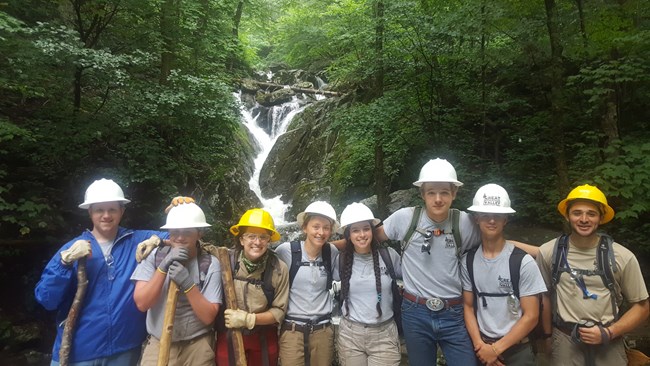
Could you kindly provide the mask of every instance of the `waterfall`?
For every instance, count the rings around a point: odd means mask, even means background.
[[[268,108],[262,106],[257,103],[251,108],[246,108],[241,101],[241,92],[235,94],[235,96],[240,103],[240,109],[242,118],[242,122],[254,137],[260,150],[254,161],[254,172],[249,182],[250,189],[257,195],[261,202],[264,209],[269,212],[272,216],[276,225],[288,224],[284,217],[287,210],[290,206],[290,203],[284,203],[279,196],[268,198],[262,197],[259,181],[261,169],[278,137],[284,133],[293,118],[299,113],[303,111],[307,104],[306,104],[294,96],[291,101],[275,106]],[[260,119],[266,119],[268,126],[260,126]]]

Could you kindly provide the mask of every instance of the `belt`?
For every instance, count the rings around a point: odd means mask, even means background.
[[[293,322],[284,322],[281,327],[281,330],[285,330],[298,331],[304,333],[309,333],[326,328],[327,327],[331,326],[331,323],[327,323],[315,325],[311,324],[306,324],[304,325]]]
[[[500,340],[503,337],[495,338],[489,337],[485,335],[481,332],[480,334],[481,338],[485,343],[489,344],[493,344]],[[529,343],[530,341],[529,337],[525,337],[515,344],[516,345]]]
[[[444,299],[436,297],[429,298],[425,298],[413,295],[405,291],[402,294],[405,299],[414,302],[418,304],[425,305],[429,309],[433,311],[439,311],[445,309],[447,309],[452,306],[462,304],[464,299],[461,297],[449,299]]]
[[[359,322],[343,317],[342,320],[347,322],[351,324],[349,325],[367,328],[375,328],[384,326],[394,321],[393,317],[390,318],[379,323],[365,323]]]

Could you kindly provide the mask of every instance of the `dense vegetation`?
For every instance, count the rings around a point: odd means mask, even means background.
[[[247,144],[231,93],[238,77],[272,67],[296,68],[324,73],[333,89],[358,95],[356,104],[337,111],[333,126],[347,142],[337,145],[336,160],[331,162],[333,200],[339,204],[350,200],[349,191],[375,195],[384,203],[388,192],[409,186],[422,163],[438,155],[453,161],[467,187],[460,196],[461,208],[480,184],[497,181],[510,191],[521,219],[542,225],[559,223],[553,206],[574,184],[595,183],[606,191],[618,215],[610,230],[641,247],[650,233],[650,107],[650,7],[645,0],[592,1],[568,0],[337,0],[197,0],[71,0],[67,1],[11,0],[0,6],[0,233],[6,238],[31,238],[79,231],[68,223],[82,216],[75,207],[88,183],[102,174],[117,178],[136,200],[131,218],[137,225],[148,226],[170,196],[178,193],[211,196],[215,190],[234,183],[233,172],[242,170]],[[246,207],[218,211],[221,202],[211,202],[213,218],[233,222],[229,215]]]

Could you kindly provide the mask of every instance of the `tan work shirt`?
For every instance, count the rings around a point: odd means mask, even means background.
[[[576,323],[582,320],[598,321],[606,324],[614,320],[611,302],[611,292],[604,286],[601,276],[583,276],[586,287],[589,292],[597,295],[597,299],[584,299],[582,290],[571,277],[568,273],[562,273],[559,282],[555,287],[557,294],[557,306],[555,310],[563,321]],[[631,251],[617,243],[613,243],[613,247],[617,269],[614,273],[615,282],[617,289],[628,302],[633,303],[648,299],[648,294],[637,259]],[[587,249],[578,248],[569,242],[567,258],[569,265],[572,269],[597,270],[597,254],[598,246]],[[536,259],[547,287],[552,289],[552,257],[556,238],[540,246],[540,251]],[[619,308],[623,299],[617,299],[617,304]]]
[[[248,278],[263,281],[263,275],[266,265],[271,265],[275,260],[269,257],[265,265],[249,274],[244,264],[240,261],[238,270],[234,277],[234,284],[238,308],[253,313],[262,313],[268,310],[272,313],[278,324],[282,323],[288,306],[289,284],[289,275],[287,265],[282,261],[278,259],[272,275],[272,285],[274,289],[274,297],[272,303],[269,305],[263,291],[262,285],[256,285],[237,278]]]

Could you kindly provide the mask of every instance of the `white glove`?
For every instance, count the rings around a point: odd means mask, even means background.
[[[162,241],[157,235],[153,235],[148,239],[144,240],[137,245],[136,253],[135,257],[137,262],[139,263],[143,260],[146,259],[153,249],[159,246]]]
[[[247,311],[241,310],[227,309],[224,311],[225,325],[228,328],[240,328],[245,327],[250,330],[254,328],[255,324],[256,318],[255,314],[246,312]]]
[[[91,246],[90,241],[86,240],[78,240],[73,243],[71,247],[65,250],[61,251],[61,259],[64,265],[69,265],[73,262],[83,257],[92,255]]]

